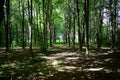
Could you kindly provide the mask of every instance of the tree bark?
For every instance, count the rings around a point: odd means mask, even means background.
[[[74,11],[73,18],[73,47],[75,47],[75,37],[76,33],[75,30],[76,32],[76,28],[75,25],[76,27],[75,21],[76,23],[76,19],[74,18],[76,18],[75,13]]]
[[[43,6],[43,40],[42,51],[46,51],[47,49],[47,43],[48,45],[47,38],[47,12],[46,14],[47,10],[45,13],[46,7],[46,1],[44,0],[42,0]]]
[[[85,0],[85,4],[84,2],[85,8],[85,19],[86,31],[86,54],[89,55],[89,0]]]
[[[116,26],[116,9],[117,1],[115,0],[110,0],[110,5],[109,3],[110,11],[110,25],[112,29],[111,30],[111,40],[112,38],[111,45],[111,50],[114,51],[115,51],[115,40]]]
[[[31,0],[30,4],[31,2],[30,8],[31,6],[30,15],[30,22],[31,32],[29,33],[31,33],[30,37],[31,35],[30,46],[30,50],[32,53],[32,35],[33,37],[32,33],[32,29],[33,23],[32,22],[33,18],[32,14],[33,16],[33,12],[32,8],[33,10],[33,5],[32,0]]]
[[[25,43],[24,36],[24,1],[22,1],[22,49],[26,48],[25,47]]]
[[[103,2],[101,0],[101,4],[99,5],[101,5],[99,11],[99,24],[98,33],[97,37],[99,38],[97,38],[98,42],[98,49],[100,49],[102,44],[102,30],[103,18],[102,14],[103,6]]]
[[[79,0],[77,0],[77,15],[78,19],[77,17],[78,21],[77,19],[78,23],[77,21],[78,27],[78,38],[79,48],[82,52],[82,43],[81,36],[81,32],[80,19],[80,15],[79,4]]]
[[[4,0],[0,0],[0,25],[1,23],[4,18],[4,9],[3,4],[4,6]]]
[[[6,0],[6,10],[7,16],[6,20],[7,18],[6,27],[6,52],[10,51],[9,50],[10,42],[10,33],[9,35],[10,31],[9,32],[10,24],[10,0]]]

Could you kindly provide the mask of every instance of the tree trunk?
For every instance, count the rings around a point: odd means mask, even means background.
[[[10,51],[9,50],[9,46],[10,38],[10,33],[9,35],[10,31],[9,32],[10,24],[10,0],[6,0],[6,10],[7,16],[6,20],[7,18],[6,27],[6,52]]]
[[[22,1],[22,49],[26,48],[25,47],[25,43],[24,36],[24,1]]]
[[[47,40],[47,15],[44,15],[48,13],[45,13],[46,7],[45,3],[47,2],[44,0],[42,0],[43,6],[43,40],[42,51],[46,51],[47,49],[47,43],[48,45]]]
[[[102,30],[103,18],[102,13],[103,7],[102,9],[103,4],[102,6],[103,2],[101,0],[101,4],[99,12],[99,25],[97,37],[98,42],[97,40],[98,44],[98,49],[100,49],[102,44]]]
[[[76,15],[75,17],[75,13],[74,11],[73,18],[73,47],[75,47],[75,38],[76,32],[75,33],[76,30],[76,26],[75,28],[76,24],[75,26],[76,19],[75,21]]]
[[[71,40],[70,36],[71,32],[71,15],[69,13],[69,22],[67,23],[69,23],[68,36],[68,42],[70,48],[71,45]]]
[[[85,19],[86,31],[86,45],[87,43],[86,48],[86,55],[89,55],[89,0],[85,0],[85,4],[84,2],[85,8]]]
[[[115,31],[116,27],[116,9],[117,1],[115,0],[110,0],[110,5],[109,3],[110,9],[110,25],[112,29],[111,30],[111,37],[112,41],[111,46],[111,50],[114,51],[115,49],[115,35],[116,29]]]
[[[56,28],[53,24],[54,28],[53,26],[54,29],[53,30],[53,43],[56,43]]]
[[[82,43],[81,38],[81,34],[80,21],[80,14],[79,10],[80,12],[79,7],[79,1],[77,0],[77,15],[78,19],[77,17],[78,21],[77,19],[78,23],[77,21],[78,27],[78,38],[79,44],[79,48],[82,52]]]
[[[51,2],[53,1],[50,1],[49,4],[49,23],[50,35],[50,47],[54,46],[53,45],[53,31],[52,18],[52,3]]]
[[[16,45],[18,45],[18,25],[16,23]]]
[[[4,6],[4,0],[0,0],[0,25],[1,23],[4,18],[4,9],[3,4]]]
[[[32,13],[33,5],[32,0],[31,0],[31,4],[30,8],[31,6],[30,15],[30,22],[31,32],[29,33],[31,33],[30,37],[31,35],[30,46],[30,50],[32,53],[32,25],[33,27],[32,19],[33,21],[32,17],[34,17],[32,15],[33,11]]]

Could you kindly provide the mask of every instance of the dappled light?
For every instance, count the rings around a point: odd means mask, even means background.
[[[84,71],[100,71],[104,69],[105,68],[91,68],[87,69],[82,70]]]
[[[82,71],[81,67],[82,69],[82,67],[70,66],[66,66],[58,68],[58,71],[62,71],[69,72]]]
[[[6,54],[0,58],[1,63],[0,70],[0,75],[13,79],[30,79],[51,80],[64,80],[68,79],[73,80],[89,80],[87,79],[94,80],[102,80],[107,79],[107,77],[111,78],[116,80],[119,79],[120,75],[120,62],[119,64],[120,59],[119,58],[120,54],[119,52],[113,53],[105,53],[109,51],[109,50],[103,53],[99,54],[98,54],[95,56],[87,57],[84,55],[82,54],[85,52],[82,52],[82,53],[76,50],[77,51],[73,51],[66,47],[59,46],[59,50],[58,49],[57,50],[58,46],[57,46],[43,54],[44,53],[40,52],[34,50],[34,56],[32,57],[30,56],[29,51],[29,50],[24,51],[25,53],[21,53],[24,52],[20,50],[17,50],[13,53],[18,53],[18,55],[12,54]],[[93,50],[92,54],[96,54],[95,50],[94,52]],[[70,76],[69,78],[66,76]],[[47,54],[50,53],[49,55]],[[108,75],[111,74],[110,76]],[[64,74],[64,78],[63,76]],[[10,56],[7,56],[8,55]]]
[[[0,0],[0,80],[120,80],[120,0]]]

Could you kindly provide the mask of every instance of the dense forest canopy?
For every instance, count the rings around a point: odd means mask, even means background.
[[[76,46],[76,43],[79,47],[81,51],[82,50],[82,46],[86,46],[89,51],[89,46],[92,46],[100,48],[103,46],[111,46],[111,50],[120,46],[119,40],[120,38],[119,30],[120,24],[120,0],[97,0],[99,1],[93,0],[42,0],[1,0],[0,3],[0,16],[0,25],[0,45],[1,47],[5,47],[5,45],[8,52],[9,48],[18,46],[23,48],[23,50],[26,46],[30,46],[31,51],[32,50],[32,46],[38,46],[42,49],[40,50],[45,50],[45,51],[55,43],[64,43],[69,46]]]

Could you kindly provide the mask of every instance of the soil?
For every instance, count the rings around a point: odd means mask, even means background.
[[[80,51],[76,48],[68,47],[64,45],[57,45],[50,49],[46,52],[40,52],[39,47],[38,49],[36,48],[33,49],[33,54],[35,55],[31,55],[31,52],[26,48],[25,50],[19,49],[12,49],[9,53],[5,53],[4,50],[1,49],[0,54],[0,79],[7,80],[49,80],[120,80],[120,51],[118,50],[114,51],[116,52],[111,52],[109,48],[103,48],[99,50],[95,49],[91,49],[89,53],[89,55],[85,55],[85,49],[82,50],[84,51]]]

